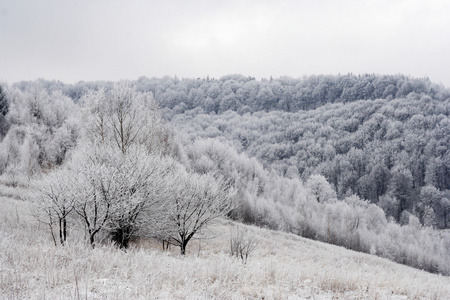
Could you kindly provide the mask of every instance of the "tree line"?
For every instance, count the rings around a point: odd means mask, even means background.
[[[241,114],[249,112],[270,111],[278,111],[293,112],[315,109],[327,103],[347,103],[360,100],[391,99],[405,97],[411,93],[425,94],[436,100],[444,100],[450,97],[450,93],[444,86],[433,83],[427,78],[413,78],[402,75],[381,75],[371,74],[355,75],[351,74],[343,75],[313,75],[300,78],[283,77],[257,80],[253,77],[236,74],[224,76],[218,79],[208,77],[204,78],[181,78],[173,77],[153,78],[141,77],[133,82],[139,92],[151,92],[159,106],[164,110],[171,109],[171,115],[182,113],[188,110],[199,109],[206,113],[214,113],[219,114],[231,110]],[[111,88],[115,82],[79,82],[75,84],[67,84],[57,81],[39,80],[39,84],[50,94],[54,91],[60,91],[65,95],[77,102],[88,91],[97,89],[101,86]],[[29,81],[21,81],[12,86],[24,91],[29,89],[36,83]]]

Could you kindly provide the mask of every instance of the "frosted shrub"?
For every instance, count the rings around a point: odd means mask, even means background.
[[[241,259],[245,265],[249,256],[258,246],[260,241],[255,237],[254,233],[240,226],[236,226],[230,230],[230,255]]]

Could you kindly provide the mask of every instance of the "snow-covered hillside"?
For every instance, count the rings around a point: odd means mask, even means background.
[[[37,223],[31,216],[26,202],[20,200],[19,190],[2,186],[0,188],[1,193],[0,222],[0,298],[5,299],[450,299],[450,278],[436,275],[394,263],[384,259],[284,233],[237,224],[227,220],[222,220],[212,228],[211,238],[193,241],[186,256],[180,256],[178,248],[163,252],[160,244],[150,241],[138,241],[125,252],[107,244],[92,249],[81,243],[72,241],[81,239],[70,238],[82,233],[75,229],[70,233],[67,247],[54,246],[47,229]],[[235,226],[241,226],[260,243],[250,255],[246,264],[230,256],[230,234]]]

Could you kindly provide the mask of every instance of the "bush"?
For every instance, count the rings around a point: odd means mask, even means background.
[[[230,236],[230,255],[241,259],[245,265],[249,256],[258,246],[260,241],[255,237],[253,233],[241,226],[236,226],[231,229]]]

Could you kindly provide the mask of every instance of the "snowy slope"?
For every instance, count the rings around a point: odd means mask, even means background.
[[[225,220],[211,228],[215,238],[195,241],[189,244],[186,257],[180,256],[178,248],[162,253],[160,244],[150,241],[139,241],[126,253],[109,245],[100,246],[93,250],[84,244],[71,243],[66,247],[55,247],[46,228],[38,224],[30,217],[26,202],[3,196],[0,200],[0,299],[7,299],[306,299],[450,299],[450,278],[432,274],[391,262],[377,257],[306,239],[293,235],[247,226],[246,231],[261,242],[245,264],[229,255],[231,228],[237,224]],[[2,194],[14,194],[1,185]],[[80,233],[72,232],[72,236]]]

